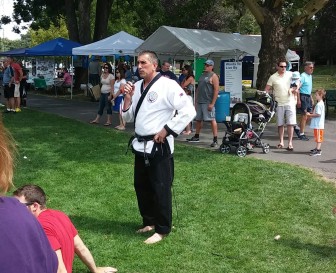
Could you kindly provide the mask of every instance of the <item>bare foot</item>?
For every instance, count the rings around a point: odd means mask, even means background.
[[[165,235],[157,233],[154,233],[153,235],[143,242],[146,244],[153,244],[158,242],[162,240],[165,236]]]
[[[136,233],[144,233],[154,230],[154,226],[146,226],[136,231]]]
[[[97,273],[113,273],[119,271],[115,268],[111,267],[97,267]]]

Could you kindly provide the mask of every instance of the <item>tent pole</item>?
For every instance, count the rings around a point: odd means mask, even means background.
[[[72,81],[71,79],[71,98],[72,100],[73,92],[73,77],[74,73],[73,64],[73,54],[71,57],[71,66],[72,70],[71,77]]]

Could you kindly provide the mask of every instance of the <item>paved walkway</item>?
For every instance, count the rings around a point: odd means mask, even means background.
[[[309,168],[321,174],[325,177],[336,181],[336,120],[327,120],[325,128],[325,140],[322,146],[323,154],[320,156],[313,157],[309,156],[309,150],[315,148],[312,129],[308,128],[306,134],[310,139],[309,141],[294,140],[294,151],[290,152],[283,149],[276,149],[278,143],[277,128],[274,124],[268,124],[264,133],[263,142],[269,143],[271,148],[269,154],[263,154],[261,149],[257,148],[246,156],[267,160],[272,160],[281,162],[285,162]],[[98,109],[98,103],[87,101],[69,100],[46,96],[29,94],[28,107],[36,110],[55,114],[87,123],[95,117]],[[190,143],[187,145],[193,145],[204,148],[213,149],[208,146],[212,140],[212,134],[209,124],[205,124],[201,132],[199,143]],[[219,140],[220,145],[221,139],[224,135],[225,128],[224,124],[218,124]],[[113,116],[113,124],[112,128],[118,124],[118,118],[115,113]],[[177,141],[187,143],[184,136],[181,135],[177,137]],[[103,126],[106,120],[105,113],[101,120],[101,125],[91,125],[94,126]],[[133,127],[129,124],[126,130],[132,131]],[[19,114],[24,114],[24,111]],[[227,155],[223,154],[223,157]]]

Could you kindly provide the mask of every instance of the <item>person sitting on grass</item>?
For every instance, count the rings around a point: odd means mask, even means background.
[[[91,253],[78,234],[78,232],[69,218],[66,214],[60,211],[46,208],[46,195],[42,188],[36,185],[25,185],[14,191],[13,194],[20,202],[26,205],[28,209],[37,219],[40,223],[46,234],[52,247],[56,253],[58,260],[58,273],[71,273],[75,253],[92,273],[100,273],[117,272],[117,269],[112,267],[97,267]]]

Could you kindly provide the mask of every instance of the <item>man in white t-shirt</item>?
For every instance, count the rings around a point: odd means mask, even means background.
[[[277,111],[277,120],[278,132],[280,141],[276,148],[284,148],[284,125],[287,124],[288,144],[287,151],[293,151],[293,136],[294,126],[296,123],[296,102],[294,92],[298,92],[295,89],[291,90],[290,86],[292,74],[290,71],[286,71],[287,63],[285,59],[280,59],[277,64],[277,72],[272,75],[269,79],[265,88],[266,93],[273,89],[274,100],[278,102],[276,113]]]

